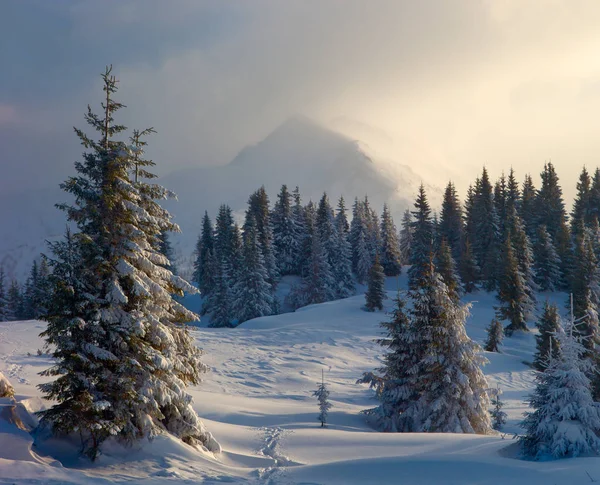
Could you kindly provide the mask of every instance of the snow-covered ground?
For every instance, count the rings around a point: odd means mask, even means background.
[[[293,313],[252,320],[235,329],[196,328],[193,333],[206,353],[204,361],[213,368],[201,386],[192,390],[197,411],[225,450],[218,456],[200,453],[166,436],[128,450],[114,445],[105,447],[103,455],[93,464],[73,456],[77,449],[58,442],[47,442],[43,450],[34,446],[30,434],[4,419],[12,405],[8,399],[0,399],[0,484],[202,483],[327,484],[415,484],[477,484],[578,485],[600,480],[600,458],[580,458],[541,463],[517,460],[514,437],[526,406],[523,401],[533,388],[533,375],[526,363],[532,360],[535,332],[506,339],[502,354],[485,354],[490,361],[484,370],[492,387],[501,387],[509,419],[504,437],[443,434],[396,434],[375,432],[367,426],[359,412],[376,404],[371,390],[354,382],[365,371],[372,370],[380,365],[381,350],[372,340],[380,335],[379,322],[388,317],[383,313],[363,312],[364,297],[360,295],[349,299],[308,307]],[[14,385],[17,401],[31,411],[44,405],[35,386],[45,379],[37,374],[50,365],[50,358],[37,352],[44,345],[38,334],[44,329],[44,322],[0,322],[0,370]],[[480,293],[467,298],[474,301],[467,329],[471,337],[482,343],[496,302],[492,294]],[[311,396],[323,368],[333,404],[327,429],[319,428],[316,400]],[[388,310],[397,285],[405,286],[404,278],[388,280]],[[565,294],[540,295],[540,304],[547,296],[563,307]]]

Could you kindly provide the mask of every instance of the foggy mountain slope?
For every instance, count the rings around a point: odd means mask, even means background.
[[[396,163],[392,165],[370,156],[368,148],[358,142],[301,117],[294,117],[282,124],[258,144],[244,148],[235,159],[226,166],[218,167],[187,169],[172,173],[162,179],[161,183],[178,194],[178,201],[167,204],[184,232],[179,238],[180,246],[184,253],[190,251],[198,235],[202,215],[206,209],[213,220],[220,203],[228,203],[237,214],[243,215],[248,197],[251,192],[264,185],[273,204],[282,184],[287,184],[290,191],[299,186],[304,204],[311,199],[317,202],[326,190],[334,206],[340,195],[344,195],[347,207],[351,209],[354,197],[368,196],[374,208],[380,212],[385,201],[389,204],[398,223],[402,211],[411,205],[422,178],[407,165]],[[425,184],[433,207],[437,207],[441,200],[441,189]]]
[[[159,182],[177,195],[179,200],[165,202],[165,206],[172,212],[183,233],[172,238],[179,257],[188,258],[192,252],[199,232],[202,215],[207,209],[213,221],[220,203],[228,203],[240,219],[244,215],[248,196],[263,184],[267,188],[272,205],[282,184],[286,183],[291,191],[298,184],[305,204],[311,199],[317,202],[326,190],[335,206],[340,195],[345,195],[347,208],[351,209],[353,198],[368,195],[374,209],[380,213],[384,202],[389,203],[398,224],[402,209],[411,206],[418,187],[423,179],[406,164],[394,163],[370,155],[370,150],[366,145],[300,117],[294,117],[282,124],[263,140],[255,145],[246,147],[228,165],[182,169],[162,177]],[[65,231],[66,215],[54,207],[56,203],[68,200],[68,196],[57,186],[43,190],[23,192],[19,195],[0,195],[0,260],[9,278],[16,276],[23,281],[34,258],[47,249],[45,240],[58,238]],[[437,207],[441,199],[441,190],[426,184],[432,206]]]

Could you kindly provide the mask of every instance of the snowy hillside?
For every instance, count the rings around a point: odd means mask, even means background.
[[[380,333],[379,323],[386,315],[362,311],[364,296],[360,296],[304,308],[294,313],[251,320],[234,329],[198,329],[193,332],[199,345],[206,350],[205,362],[213,368],[200,388],[191,389],[195,402],[194,406],[208,428],[222,444],[224,452],[219,455],[202,454],[164,436],[131,451],[109,446],[93,467],[87,461],[62,461],[70,449],[40,450],[32,446],[31,435],[2,419],[10,403],[0,399],[0,483],[90,484],[111,483],[177,483],[352,484],[425,484],[466,485],[473,484],[582,485],[600,479],[600,458],[569,459],[551,463],[529,462],[515,459],[515,442],[511,439],[527,406],[522,402],[532,389],[533,374],[525,363],[532,360],[535,332],[506,339],[502,354],[485,353],[490,362],[484,369],[491,386],[502,388],[508,417],[505,436],[376,433],[368,427],[359,412],[376,404],[371,390],[354,382],[365,371],[372,370],[380,364],[381,350],[373,341]],[[37,373],[49,366],[49,358],[36,352],[43,347],[38,335],[45,326],[41,321],[0,323],[0,370],[14,385],[17,400],[31,411],[42,407],[36,385],[44,380]],[[490,293],[470,295],[474,307],[466,328],[471,337],[482,343],[496,300]],[[316,402],[311,395],[324,368],[333,406],[327,429],[318,428]],[[562,306],[565,294],[539,295],[540,303],[548,296]],[[388,297],[394,296],[398,282],[393,278],[387,281]],[[405,286],[404,274],[398,284]]]
[[[191,168],[174,172],[161,179],[160,183],[177,194],[179,200],[165,203],[183,229],[183,234],[174,238],[177,254],[181,257],[188,257],[193,250],[200,228],[200,221],[205,209],[214,217],[220,204],[227,203],[240,215],[245,211],[248,195],[264,184],[272,201],[282,184],[299,185],[304,198],[317,201],[326,190],[334,202],[343,193],[351,207],[352,197],[369,195],[373,206],[379,213],[384,202],[388,202],[399,223],[401,211],[411,205],[422,177],[411,168],[412,160],[392,161],[374,156],[370,148],[352,139],[322,127],[305,118],[295,117],[281,125],[262,141],[241,151],[235,159],[225,166]],[[0,262],[9,277],[23,278],[29,269],[33,259],[46,249],[44,240],[56,238],[64,232],[66,216],[53,205],[68,200],[68,196],[57,186],[43,190],[16,195],[0,196]],[[426,185],[433,207],[437,207],[441,199],[441,189]]]

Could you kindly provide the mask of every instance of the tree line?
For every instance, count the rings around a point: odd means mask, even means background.
[[[389,208],[385,204],[380,218],[371,206],[368,198],[354,200],[351,223],[349,223],[344,197],[340,197],[335,210],[325,192],[317,204],[311,201],[303,205],[298,186],[291,192],[283,184],[272,209],[264,186],[250,196],[242,229],[235,223],[231,207],[221,205],[213,225],[208,213],[204,214],[201,233],[197,244],[193,278],[204,296],[201,314],[210,316],[211,327],[231,327],[253,318],[275,314],[280,311],[280,303],[277,297],[277,285],[283,276],[294,275],[300,278],[300,283],[293,286],[285,301],[293,309],[310,304],[325,302],[354,295],[356,284],[366,282],[376,257],[380,261],[386,276],[397,276],[401,273],[402,257],[398,234]]]

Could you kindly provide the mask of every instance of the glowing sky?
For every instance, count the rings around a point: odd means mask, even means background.
[[[152,141],[151,153],[164,172],[184,166],[227,163],[246,144],[257,142],[288,117],[298,112],[371,143],[381,154],[412,166],[432,183],[443,183],[452,176],[462,190],[484,163],[495,176],[513,166],[521,180],[527,171],[537,175],[546,159],[554,161],[568,197],[572,195],[580,166],[597,167],[600,153],[600,2],[591,0],[393,0],[357,1],[325,0],[283,1],[119,0],[0,0],[0,190],[10,191],[26,185],[34,187],[61,182],[81,151],[71,126],[83,126],[83,114],[88,103],[96,108],[100,100],[99,73],[111,62],[121,83],[120,100],[129,106],[121,119],[131,127],[155,126],[159,133]]]

